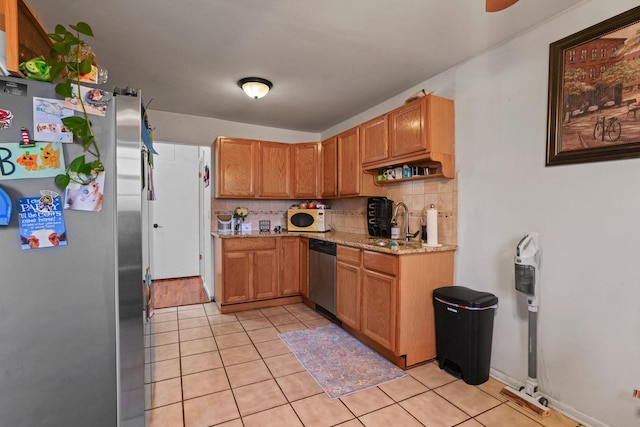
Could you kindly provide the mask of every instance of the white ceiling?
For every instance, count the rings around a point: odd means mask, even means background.
[[[86,40],[97,55],[98,63],[109,70],[109,83],[119,87],[141,88],[145,102],[153,99],[150,109],[202,116],[300,131],[321,132],[455,65],[513,37],[584,0],[521,0],[505,11],[486,14],[483,0],[90,0],[25,0],[49,33],[58,24],[68,25],[83,21],[92,26],[95,37]],[[275,86],[265,98],[254,100],[243,94],[235,83],[247,75],[270,79]]]

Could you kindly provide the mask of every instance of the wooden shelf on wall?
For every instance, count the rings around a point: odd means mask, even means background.
[[[407,178],[403,178],[391,180],[387,180],[378,183],[384,185],[389,184],[412,181],[429,179],[438,178],[444,178],[444,175],[441,173],[434,173],[436,174],[422,175],[418,175]]]
[[[427,175],[416,175],[406,178],[398,178],[390,180],[377,181],[376,178],[381,170],[389,168],[395,168],[404,166],[399,164],[391,166],[376,168],[367,168],[364,172],[371,174],[374,181],[379,185],[385,185],[403,182],[432,179],[441,178],[452,178],[444,173],[442,164],[440,163],[429,160],[421,160],[423,161],[408,162],[407,165],[411,168],[416,166],[431,169],[431,173]]]

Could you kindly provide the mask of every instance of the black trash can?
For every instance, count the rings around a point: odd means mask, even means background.
[[[436,351],[440,368],[453,375],[464,380],[467,384],[476,385],[486,382],[489,377],[494,315],[499,298],[490,293],[477,291],[461,286],[448,286],[433,290],[433,302],[435,307]]]

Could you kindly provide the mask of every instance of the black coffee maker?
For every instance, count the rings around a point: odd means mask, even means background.
[[[391,238],[391,225],[393,201],[388,199],[385,197],[375,197],[367,199],[367,226],[369,235],[375,237]]]

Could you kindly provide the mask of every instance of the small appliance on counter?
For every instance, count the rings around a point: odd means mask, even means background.
[[[217,215],[217,229],[219,234],[231,234],[232,232],[232,216],[229,214],[219,214],[221,215]]]
[[[331,211],[327,209],[289,209],[287,213],[287,231],[294,231],[326,232],[331,230]]]
[[[373,197],[367,199],[367,225],[369,236],[376,237],[391,238],[391,225],[393,201],[388,199],[385,197]]]
[[[327,209],[289,209],[287,212],[287,231],[294,231],[326,232],[331,230],[331,211]]]

